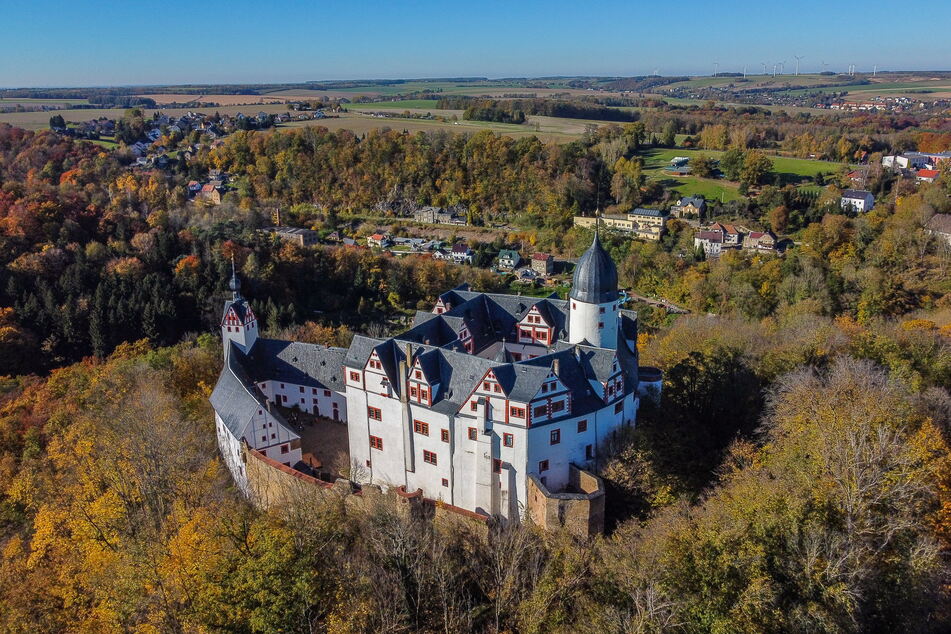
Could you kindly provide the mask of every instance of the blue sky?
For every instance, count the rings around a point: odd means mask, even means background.
[[[714,60],[722,71],[762,71],[761,62],[785,62],[792,71],[795,54],[804,55],[802,70],[844,70],[853,62],[862,71],[877,63],[880,70],[951,69],[951,3],[942,0],[915,7],[880,1],[762,1],[592,2],[530,1],[434,2],[410,0],[331,2],[322,1],[116,0],[97,1],[4,0],[0,28],[0,86],[71,86],[173,83],[275,82],[354,78],[401,78],[458,76],[643,75],[657,70],[663,75],[712,73]]]

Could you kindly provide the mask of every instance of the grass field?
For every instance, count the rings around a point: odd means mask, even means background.
[[[42,106],[61,107],[69,105],[88,105],[88,100],[83,98],[69,99],[41,99],[12,97],[10,98],[0,98],[0,108],[11,107],[18,105],[29,106]]]
[[[386,109],[411,110],[418,109],[422,110],[435,109],[439,100],[414,99],[416,100],[407,100],[367,103],[355,103],[347,104],[347,109],[351,110],[370,111]]]
[[[709,200],[721,200],[726,202],[740,198],[737,184],[729,181],[688,176],[672,176],[663,170],[675,156],[691,157],[701,153],[716,159],[723,155],[722,151],[682,149],[649,149],[639,152],[639,156],[644,160],[644,172],[649,178],[658,180],[667,188],[676,190],[682,195],[702,195]],[[793,158],[770,156],[776,173],[780,174],[785,183],[794,183],[810,182],[820,173],[834,173],[840,169],[841,164],[831,162]],[[812,184],[804,187],[817,187]]]

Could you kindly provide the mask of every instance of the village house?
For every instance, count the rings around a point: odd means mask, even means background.
[[[520,264],[521,258],[518,251],[509,249],[501,249],[498,258],[498,268],[504,270],[513,270]]]
[[[709,230],[702,230],[694,234],[694,246],[696,250],[702,248],[706,258],[711,259],[718,258],[721,254],[724,247],[724,236],[721,231]]]
[[[214,205],[220,205],[222,201],[225,190],[221,181],[214,180],[203,185],[198,195],[204,202]]]
[[[380,233],[374,233],[366,238],[367,246],[379,248],[386,248],[392,244],[392,240],[390,234]]]
[[[722,233],[723,237],[723,244],[725,248],[739,247],[741,246],[744,233],[734,225],[715,222],[709,228],[710,231],[717,231]]]
[[[468,223],[465,214],[455,210],[444,209],[439,207],[427,206],[414,211],[413,218],[415,222],[433,224],[467,225]]]
[[[749,250],[775,252],[777,249],[777,237],[770,231],[764,232],[751,232],[744,236],[742,246],[744,250]]]
[[[701,196],[696,196],[692,197],[681,197],[676,204],[671,207],[671,216],[678,218],[702,218],[706,211],[706,204],[705,199]]]
[[[449,254],[452,261],[458,264],[472,264],[473,258],[473,252],[465,242],[462,242],[454,244]]]
[[[554,259],[552,255],[545,253],[537,252],[532,255],[531,262],[531,269],[539,275],[544,276],[550,275],[553,271],[554,265]]]
[[[856,190],[848,189],[843,192],[840,201],[840,206],[843,210],[861,213],[869,211],[874,207],[874,197],[870,192],[863,190]]]
[[[940,176],[940,172],[938,170],[930,169],[920,169],[916,174],[916,181],[920,183],[920,182],[931,183],[935,182]]]

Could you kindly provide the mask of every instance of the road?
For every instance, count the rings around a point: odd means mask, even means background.
[[[685,314],[689,314],[689,310],[678,306],[664,299],[654,299],[642,296],[628,290],[627,294],[630,299],[651,305],[663,308],[669,313]]]

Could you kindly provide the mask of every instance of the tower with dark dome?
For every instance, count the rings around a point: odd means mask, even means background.
[[[569,295],[569,320],[568,337],[569,343],[586,343],[596,347],[616,349],[618,340],[619,306],[618,278],[616,265],[601,244],[597,227],[592,244],[579,260],[574,272],[571,291]]]

